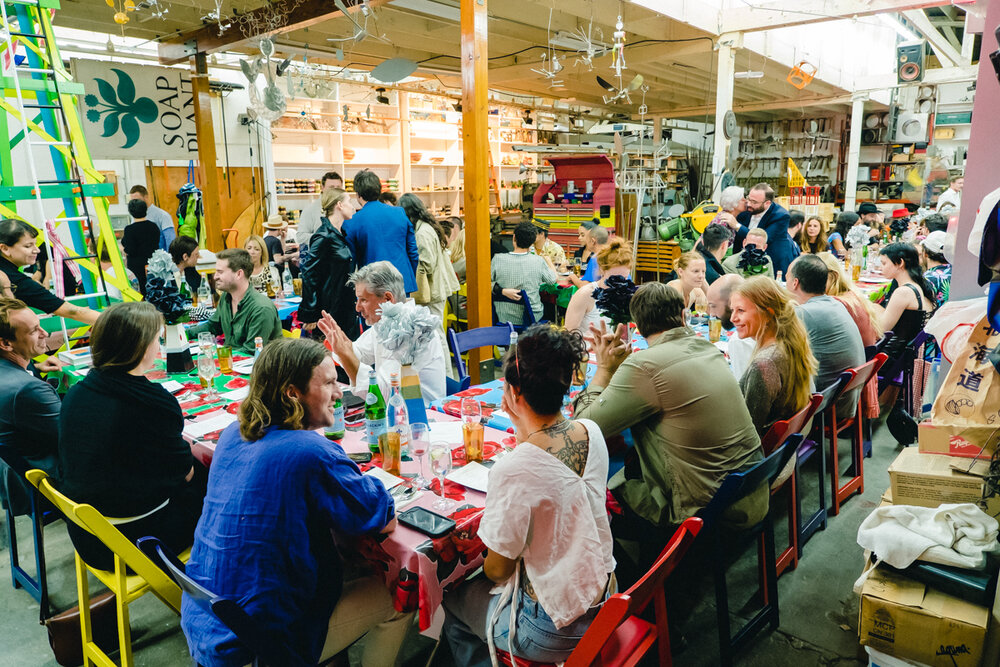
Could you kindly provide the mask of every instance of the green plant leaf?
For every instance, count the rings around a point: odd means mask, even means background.
[[[104,120],[104,130],[101,136],[104,137],[109,137],[115,134],[119,128],[119,121],[117,113],[109,113]]]
[[[151,99],[147,97],[143,97],[136,100],[134,104],[130,107],[130,110],[137,120],[144,123],[153,123],[158,117],[158,108],[155,102]]]
[[[140,129],[135,117],[130,114],[125,114],[121,121],[121,128],[124,133],[126,138],[126,143],[121,147],[126,149],[135,145],[139,138],[140,134]]]
[[[123,105],[131,105],[135,98],[135,86],[130,76],[121,70],[114,68],[111,70],[116,73],[118,80],[117,92],[120,100]]]
[[[104,98],[107,103],[117,106],[118,102],[116,94],[110,83],[100,78],[95,78],[98,87],[100,95]]]

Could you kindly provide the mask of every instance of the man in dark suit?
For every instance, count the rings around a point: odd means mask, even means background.
[[[58,421],[61,403],[54,389],[32,373],[31,359],[46,352],[48,335],[40,326],[38,316],[21,300],[0,297],[0,444],[25,459],[31,467],[41,468],[58,477]],[[27,513],[29,499],[26,482],[0,462],[0,500],[16,514]],[[60,364],[50,358],[33,369],[37,371],[59,370]]]
[[[417,291],[416,274],[419,258],[413,225],[402,208],[387,205],[379,201],[382,190],[380,178],[371,171],[364,170],[355,175],[353,185],[363,207],[349,220],[344,222],[343,231],[359,268],[377,261],[388,261],[402,274],[406,295]]]
[[[746,197],[746,210],[736,217],[741,227],[736,233],[736,250],[742,249],[742,245],[748,231],[752,228],[762,228],[768,233],[768,247],[766,252],[771,259],[776,273],[780,270],[783,274],[795,256],[791,245],[785,242],[786,237],[790,239],[788,235],[789,223],[789,212],[774,201],[774,190],[766,183],[759,183],[751,188]]]

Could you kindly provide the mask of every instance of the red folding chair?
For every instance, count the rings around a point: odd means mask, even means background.
[[[787,505],[789,540],[788,546],[781,552],[776,561],[776,576],[780,576],[786,569],[796,569],[798,561],[799,547],[798,543],[797,486],[795,471],[793,466],[792,474],[770,490],[772,498],[782,489],[788,487]],[[775,422],[764,435],[761,442],[765,456],[770,455],[777,446],[785,442],[790,435],[803,432],[805,427],[815,414],[823,398],[821,394],[813,394],[805,407],[788,419]],[[764,539],[761,535],[760,549],[764,549]]]
[[[626,592],[614,595],[604,602],[600,611],[565,663],[565,667],[589,667],[596,664],[605,667],[630,667],[638,664],[654,645],[658,645],[658,664],[665,667],[672,664],[665,595],[665,581],[684,556],[703,526],[703,519],[692,517],[685,520],[676,531],[650,570]],[[556,667],[551,663],[541,663],[513,657],[507,652],[497,649],[499,661],[508,667]],[[651,623],[639,617],[651,601],[654,605],[656,623]]]
[[[830,441],[831,506],[833,515],[839,514],[840,505],[855,493],[861,494],[864,490],[863,462],[864,458],[864,414],[862,409],[860,391],[879,370],[888,358],[885,353],[879,353],[871,360],[854,370],[855,377],[843,387],[842,394],[858,389],[859,395],[854,417],[839,421],[836,414],[836,401],[833,401],[828,409],[830,417],[825,424]],[[847,472],[848,480],[840,485],[840,470],[838,452],[838,435],[848,429],[851,442],[851,465]]]

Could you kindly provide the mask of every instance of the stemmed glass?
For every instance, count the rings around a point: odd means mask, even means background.
[[[199,353],[198,360],[198,367],[199,377],[206,386],[205,398],[213,402],[219,400],[220,396],[216,391],[214,382],[214,378],[219,374],[211,348],[202,348]]]
[[[423,456],[427,453],[429,445],[428,439],[429,435],[429,431],[427,423],[417,423],[410,424],[410,439],[409,444],[410,452],[418,459],[418,474],[413,480],[414,485],[418,488],[422,488],[428,484],[428,480],[423,476],[424,469],[422,460]]]
[[[451,511],[456,504],[454,500],[446,498],[445,493],[445,476],[452,470],[452,453],[450,445],[444,442],[434,442],[429,451],[429,456],[431,463],[431,470],[438,479],[440,486],[440,498],[432,504],[432,509],[445,513]]]
[[[460,409],[463,423],[481,423],[482,417],[482,410],[480,402],[476,399],[471,397],[462,398]]]

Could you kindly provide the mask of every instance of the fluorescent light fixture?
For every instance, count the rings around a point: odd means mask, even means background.
[[[608,44],[595,40],[591,40],[590,44],[578,33],[561,30],[550,38],[549,43],[551,46],[586,52],[590,45],[595,51],[594,56],[599,56],[610,51],[612,47]]]
[[[887,27],[892,29],[901,37],[906,41],[917,41],[920,39],[916,35],[904,26],[902,24],[895,16],[887,13],[876,14],[880,21]]]
[[[742,72],[735,72],[733,76],[734,79],[758,79],[763,78],[765,72],[761,71],[746,71]]]
[[[455,22],[460,22],[460,9],[454,5],[437,2],[433,0],[393,0],[390,5],[396,8],[409,10],[414,12]]]

